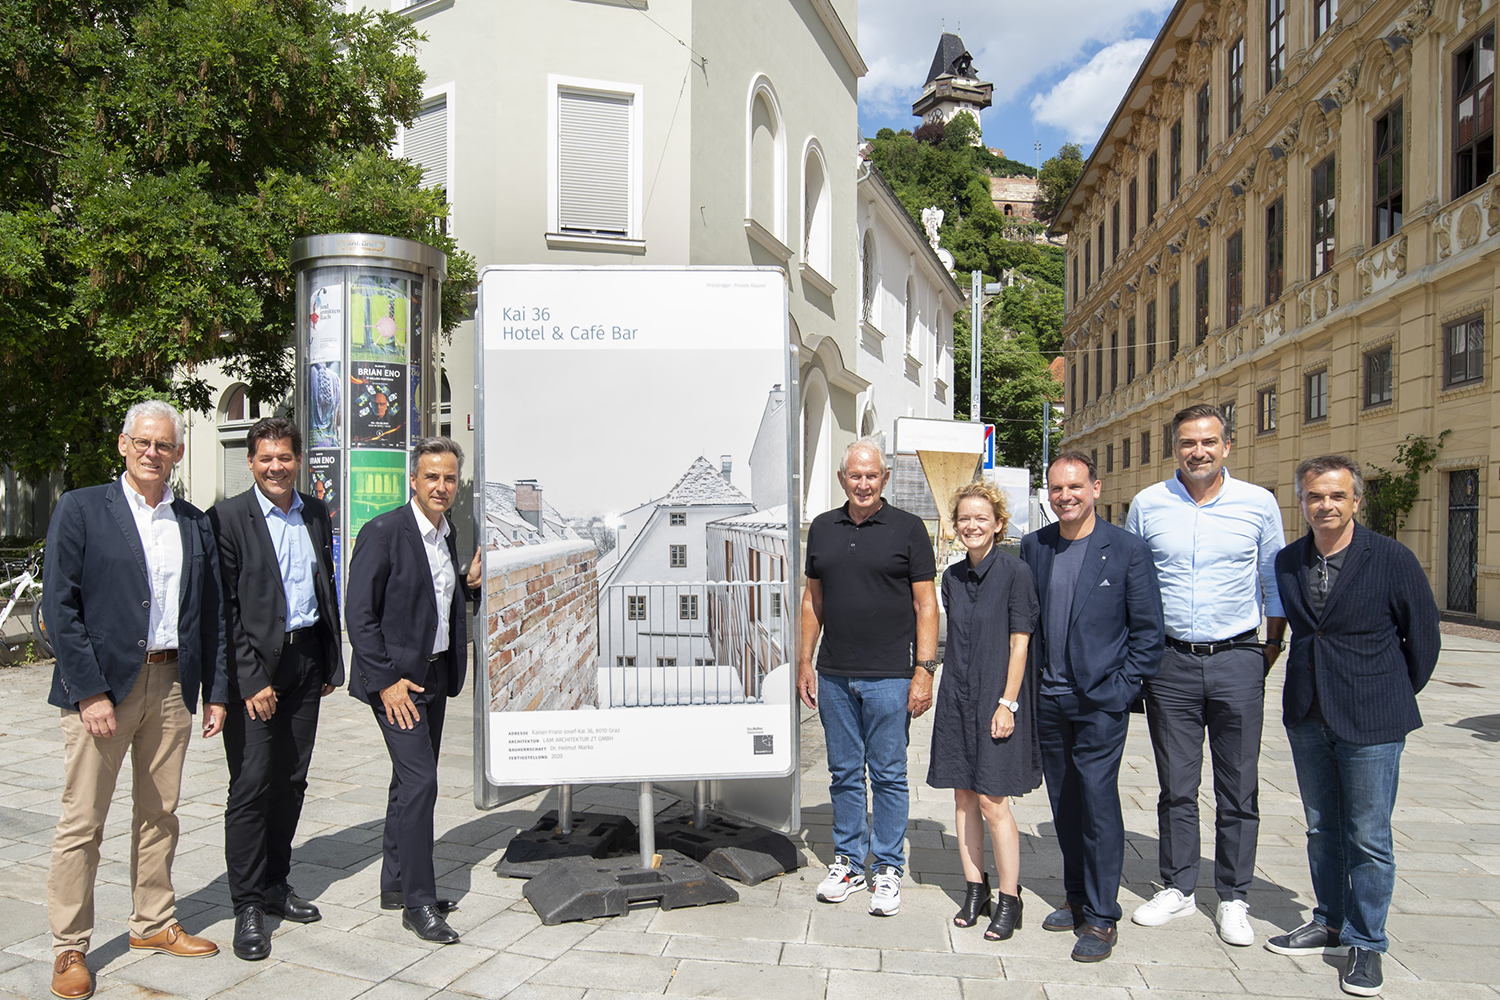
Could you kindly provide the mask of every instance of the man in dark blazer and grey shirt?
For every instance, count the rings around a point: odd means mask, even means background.
[[[1303,460],[1296,469],[1296,492],[1311,531],[1279,552],[1275,561],[1278,586],[1292,634],[1283,699],[1284,716],[1306,818],[1310,870],[1317,905],[1308,924],[1267,941],[1267,949],[1290,956],[1349,950],[1339,981],[1345,993],[1376,996],[1383,986],[1380,955],[1387,950],[1385,923],[1396,880],[1390,819],[1396,799],[1400,759],[1407,733],[1423,725],[1415,698],[1432,676],[1440,648],[1439,615],[1428,581],[1415,556],[1403,545],[1354,522],[1365,489],[1358,463],[1334,454]]]
[[[233,945],[236,956],[249,962],[266,958],[272,947],[263,919],[267,913],[298,923],[320,920],[318,908],[297,896],[288,883],[292,844],[303,804],[322,698],[344,682],[330,515],[321,500],[295,491],[302,450],[301,432],[293,421],[274,416],[258,421],[246,435],[247,458],[255,485],[209,510],[219,547],[232,703],[224,734],[230,778],[225,818],[225,851],[231,900],[237,917]]]
[[[402,925],[424,940],[450,944],[460,939],[442,916],[457,905],[437,898],[433,860],[433,816],[437,793],[437,766],[447,699],[461,694],[467,667],[466,601],[476,600],[481,577],[478,551],[465,574],[459,562],[454,534],[445,516],[457,493],[463,453],[450,438],[424,438],[414,443],[410,457],[412,502],[374,518],[360,529],[351,560],[347,586],[346,619],[353,658],[349,689],[352,696],[371,704],[385,740],[393,767],[384,832],[380,904],[387,909],[403,909]]]

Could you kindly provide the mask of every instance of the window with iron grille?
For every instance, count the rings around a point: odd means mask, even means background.
[[[1180,347],[1180,330],[1181,306],[1180,283],[1174,281],[1168,288],[1166,358],[1170,360],[1175,357]]]
[[[1484,314],[1479,314],[1444,326],[1445,362],[1445,385],[1451,387],[1479,382],[1483,377],[1484,329]]]
[[[1086,239],[1084,250],[1084,271],[1083,286],[1086,292],[1090,285],[1092,276],[1092,242]]]
[[[1242,35],[1228,49],[1228,66],[1226,116],[1226,135],[1231,136],[1239,129],[1243,121],[1245,41]]]
[[[1287,23],[1286,0],[1266,0],[1266,46],[1267,58],[1266,91],[1268,92],[1277,85],[1285,72],[1286,62]]]
[[[1127,320],[1125,378],[1127,384],[1133,382],[1136,374],[1136,347],[1137,343],[1136,326],[1136,319],[1132,317]]]
[[[1226,317],[1226,327],[1232,327],[1240,321],[1243,309],[1243,231],[1237,231],[1227,238],[1225,245],[1226,267],[1226,287],[1225,291]]]
[[[1364,368],[1365,382],[1363,404],[1367,408],[1388,404],[1392,401],[1393,352],[1390,345],[1364,354]]]
[[[1078,364],[1068,365],[1069,369],[1070,388],[1069,407],[1070,412],[1076,412],[1078,405]]]
[[[1195,345],[1202,345],[1208,337],[1210,320],[1209,311],[1210,298],[1209,277],[1209,260],[1207,255],[1195,264]]]
[[[1145,340],[1145,370],[1149,372],[1155,368],[1157,357],[1157,315],[1156,300],[1152,300],[1147,304],[1146,311]]]
[[[1232,443],[1235,436],[1237,412],[1237,403],[1232,401],[1221,404],[1220,409],[1224,417],[1224,424],[1225,438]]]
[[[1140,459],[1143,464],[1149,463],[1151,454],[1150,443],[1150,432],[1147,430],[1141,432],[1140,439]]]
[[[686,516],[685,512],[674,512],[669,514],[669,526],[686,526]]]
[[[1336,250],[1336,232],[1335,228],[1336,208],[1336,157],[1330,156],[1312,170],[1311,263],[1311,276],[1315,278],[1325,273],[1332,267]]]
[[[1095,347],[1095,384],[1096,388],[1095,395],[1096,400],[1102,397],[1103,391],[1103,370],[1104,348],[1102,334],[1100,340]]]
[[[679,595],[679,616],[680,620],[694,620],[698,618],[698,595]]]
[[[1118,330],[1110,335],[1110,385],[1112,393],[1119,387],[1119,339]]]
[[[687,565],[687,545],[670,545],[670,560],[669,565],[673,568],[685,568]]]
[[[1274,431],[1277,425],[1277,395],[1275,387],[1271,387],[1257,392],[1257,432],[1262,434]]]
[[[1175,199],[1180,191],[1182,179],[1183,132],[1180,118],[1171,127],[1169,134],[1169,200]]]
[[[1147,157],[1146,166],[1146,224],[1151,225],[1157,212],[1158,206],[1158,153],[1154,151]]]
[[[1380,243],[1399,232],[1402,226],[1403,202],[1403,144],[1404,135],[1402,103],[1398,101],[1374,121],[1374,172],[1373,207],[1373,243]]]
[[[627,596],[627,616],[628,620],[645,620],[647,616],[647,597],[643,595],[641,596]]]
[[[1100,252],[1098,258],[1098,272],[1097,276],[1101,281],[1106,266],[1105,255],[1105,231],[1106,227],[1105,222],[1101,221],[1098,225],[1097,237],[1100,248]]]
[[[1315,40],[1329,29],[1338,12],[1338,0],[1313,0],[1313,36]]]
[[[1139,178],[1132,177],[1128,187],[1128,208],[1127,212],[1128,222],[1128,239],[1132,244],[1136,236],[1138,227]]]
[[[1493,137],[1494,27],[1493,23],[1455,53],[1453,85],[1454,100],[1453,133],[1454,138],[1453,197],[1458,197],[1477,187],[1490,175],[1494,167]]]
[[[1328,372],[1326,368],[1307,374],[1304,378],[1304,393],[1305,399],[1304,418],[1307,423],[1326,419],[1328,411]]]
[[[1284,201],[1278,198],[1266,209],[1266,304],[1271,304],[1279,298],[1283,289],[1285,246],[1285,218]]]
[[[1210,144],[1210,86],[1206,81],[1198,91],[1196,97],[1195,128],[1196,147],[1195,152],[1195,171],[1202,171],[1207,163]]]
[[[1166,460],[1171,459],[1173,450],[1172,431],[1172,424],[1170,420],[1164,423],[1161,435],[1161,459]]]

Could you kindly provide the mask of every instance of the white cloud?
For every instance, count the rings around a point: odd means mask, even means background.
[[[909,0],[859,0],[858,44],[870,68],[859,87],[861,107],[896,115],[918,97],[943,30],[960,34],[982,78],[994,84],[994,103],[1000,106],[1025,93],[1038,77],[1075,66],[1086,51],[1134,37],[1143,30],[1154,30],[1174,0],[953,0],[937,9]]]
[[[1035,120],[1064,131],[1072,141],[1091,144],[1096,141],[1112,115],[1152,44],[1152,39],[1137,38],[1117,42],[1102,49],[1088,62],[1071,72],[1048,91],[1034,96],[1029,104]]]

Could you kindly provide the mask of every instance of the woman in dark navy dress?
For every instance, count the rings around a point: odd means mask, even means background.
[[[961,487],[950,500],[953,523],[968,556],[944,571],[941,588],[948,621],[946,653],[935,708],[928,785],[954,789],[957,836],[967,886],[963,905],[954,918],[955,925],[969,928],[992,909],[989,876],[984,865],[984,827],[988,825],[997,874],[998,903],[984,937],[993,940],[1007,940],[1021,924],[1019,877],[1019,832],[1010,807],[1010,798],[1038,788],[1043,777],[1035,719],[1035,684],[1027,668],[1029,639],[1037,624],[1038,602],[1031,572],[1022,561],[996,548],[1010,517],[1004,496],[994,486],[980,482]]]

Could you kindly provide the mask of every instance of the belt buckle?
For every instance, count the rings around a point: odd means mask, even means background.
[[[1215,651],[1214,649],[1215,643],[1191,643],[1191,652],[1195,655],[1213,655]]]

